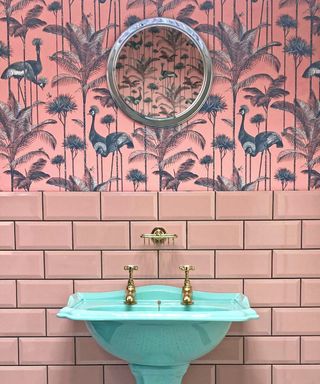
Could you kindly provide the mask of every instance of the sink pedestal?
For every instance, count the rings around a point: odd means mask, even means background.
[[[170,367],[152,367],[147,365],[129,364],[132,373],[136,379],[136,384],[181,384],[183,376],[187,371],[189,364],[179,365],[174,366]]]
[[[136,379],[136,384],[182,384],[182,379],[188,368],[189,364],[180,365],[176,366],[167,366],[163,367],[161,366],[157,367],[153,366],[144,366],[142,365],[130,364],[131,371]]]

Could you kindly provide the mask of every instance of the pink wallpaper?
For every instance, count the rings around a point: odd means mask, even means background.
[[[0,190],[52,191],[67,190],[85,191],[100,190],[110,191],[205,190],[251,190],[312,189],[320,186],[319,157],[320,128],[319,123],[319,2],[315,0],[189,1],[88,0],[34,1],[5,0],[0,5]],[[108,50],[122,31],[137,20],[158,15],[176,19],[185,22],[199,32],[212,52],[215,79],[211,96],[202,111],[188,124],[169,130],[147,128],[143,129],[128,119],[116,107],[110,97],[104,77]],[[126,135],[130,144],[115,152],[112,168],[112,152],[104,157],[97,156],[89,135],[93,117],[89,113],[91,106],[97,107],[94,130],[106,140],[113,133]],[[250,152],[247,143],[256,145],[256,151]],[[42,103],[30,109],[30,105],[38,100]],[[19,113],[19,109],[27,106],[27,111]],[[167,65],[164,57],[160,63]]]
[[[227,336],[214,351],[194,362],[184,379],[183,384],[315,384],[320,382],[320,193],[316,191],[304,192],[199,192],[154,193],[128,193],[34,192],[22,194],[1,193],[0,201],[0,384],[89,384],[134,384],[134,379],[125,363],[103,351],[90,336],[83,323],[56,318],[56,314],[74,291],[105,291],[125,289],[128,274],[122,269],[125,264],[138,264],[140,269],[136,272],[137,299],[140,286],[148,284],[167,284],[179,287],[183,285],[183,274],[179,269],[180,264],[191,264],[197,268],[191,275],[193,289],[214,292],[243,292],[260,315],[260,320],[234,324]],[[166,229],[179,235],[174,244],[163,246],[148,246],[139,238],[142,233],[149,232],[160,223]]]

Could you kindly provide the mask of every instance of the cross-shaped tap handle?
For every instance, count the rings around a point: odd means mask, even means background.
[[[181,265],[180,264],[179,269],[184,271],[186,272],[193,271],[195,270],[195,267],[190,265]]]
[[[124,270],[127,271],[129,271],[129,274],[132,275],[133,271],[134,271],[138,270],[138,266],[136,265],[126,265],[125,267],[124,265]]]

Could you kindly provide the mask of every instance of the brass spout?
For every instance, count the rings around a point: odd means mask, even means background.
[[[182,289],[182,304],[185,305],[192,305],[193,303],[192,294],[193,292],[192,287],[189,276],[189,272],[195,270],[195,267],[193,266],[187,265],[183,265],[178,267],[185,272],[185,276],[184,285]]]
[[[126,289],[125,304],[129,305],[133,305],[137,303],[135,298],[136,294],[136,290],[133,278],[133,271],[134,271],[138,270],[138,266],[134,265],[126,265],[125,267],[124,265],[124,270],[129,271],[129,277]]]

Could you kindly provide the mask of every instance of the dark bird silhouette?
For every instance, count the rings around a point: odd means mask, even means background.
[[[139,95],[137,97],[130,95],[131,96],[127,96],[126,95],[125,100],[128,102],[134,105],[135,106],[139,105],[142,100],[142,88],[140,87],[138,89],[139,91]]]
[[[161,72],[161,76],[159,80],[163,80],[169,78],[176,78],[178,77],[176,73],[172,71],[166,70],[164,68],[164,63],[161,63],[161,68],[162,68]]]
[[[97,177],[97,183],[99,183],[99,155],[101,158],[101,169],[100,167],[101,175],[101,182],[103,182],[103,157],[107,157],[107,153],[106,138],[102,136],[96,131],[95,126],[95,122],[96,116],[99,112],[99,111],[98,107],[94,106],[92,106],[89,111],[88,114],[92,116],[92,120],[91,127],[89,134],[89,139],[96,153],[96,157]]]
[[[249,111],[247,106],[241,106],[239,112],[239,113],[242,117],[241,125],[239,131],[238,138],[245,153],[245,183],[247,183],[248,179],[248,168],[247,164],[248,160],[248,155],[249,157],[249,181],[251,182],[252,177],[251,174],[251,159],[257,155],[256,151],[255,138],[251,135],[245,130],[245,117],[248,112]]]
[[[283,148],[283,143],[281,137],[275,132],[270,131],[262,132],[258,134],[254,137],[247,133],[244,128],[245,120],[245,116],[249,110],[247,106],[242,106],[239,111],[242,116],[242,121],[238,137],[244,150],[246,154],[250,155],[250,157],[255,157],[259,153],[261,153],[261,156],[259,168],[259,178],[261,178],[261,174],[263,155],[267,156],[268,153],[269,157],[269,187],[271,191],[271,170],[272,156],[270,150],[271,147],[275,145],[278,148]],[[257,189],[259,189],[259,181],[258,185]],[[264,176],[267,177],[267,175]]]
[[[35,40],[33,43],[36,49],[36,60],[27,60],[26,63],[28,63],[32,68],[35,76],[37,77],[42,71],[42,66],[40,54],[41,50],[41,48],[40,48],[42,43],[41,40],[37,39],[35,39]]]
[[[133,142],[128,134],[124,132],[113,132],[106,137],[106,156],[107,156],[112,153],[111,170],[110,179],[112,179],[113,175],[114,157],[115,153],[119,152],[120,156],[121,179],[121,189],[123,192],[123,158],[121,150],[121,148],[126,146],[128,148],[134,148]]]
[[[44,78],[40,79],[37,79],[36,75],[35,75],[31,65],[27,62],[15,62],[5,69],[1,76],[2,79],[8,79],[13,78],[18,80],[18,87],[23,99],[24,99],[23,93],[21,87],[21,80],[25,77],[26,79],[40,87],[42,89],[46,86],[46,82]]]
[[[304,74],[303,72],[303,77],[305,78],[316,77],[320,79],[320,61],[318,61],[313,63],[305,70]]]

